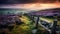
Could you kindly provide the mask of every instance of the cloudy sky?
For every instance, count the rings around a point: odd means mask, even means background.
[[[48,9],[53,8],[60,8],[60,1],[58,0],[0,0],[0,8],[13,8],[22,9],[20,8],[24,9],[35,10],[47,9],[50,8]]]
[[[0,0],[0,4],[20,4],[31,3],[42,3],[40,2],[45,3],[49,2],[48,3],[58,2],[56,1],[60,2],[60,0]]]

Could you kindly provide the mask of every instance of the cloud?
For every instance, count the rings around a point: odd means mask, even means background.
[[[42,3],[40,2],[44,3],[48,3],[55,2],[58,0],[0,0],[0,4],[19,4],[30,3]],[[60,2],[59,0],[58,2]]]
[[[45,9],[56,8],[60,8],[60,3],[56,3],[52,4],[54,3],[44,4],[37,3],[33,4],[20,4],[8,5],[1,5],[0,8],[5,8],[16,9],[23,9],[34,10],[40,10]]]
[[[22,3],[20,4],[25,3],[34,3],[36,1],[34,0],[0,0],[0,4],[19,4]]]

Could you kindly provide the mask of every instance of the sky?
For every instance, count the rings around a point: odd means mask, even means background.
[[[36,10],[46,9],[55,8],[60,8],[60,1],[58,0],[0,0],[0,8],[11,8],[16,9],[14,8],[21,9],[22,8],[23,9]]]
[[[60,0],[0,0],[0,4],[21,4],[32,3],[53,3],[58,1],[59,3],[60,1]]]

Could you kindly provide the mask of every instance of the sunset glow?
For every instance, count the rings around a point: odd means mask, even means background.
[[[40,10],[45,9],[56,8],[60,8],[60,3],[44,3],[46,4],[42,3],[31,3],[29,4],[17,4],[5,5],[1,5],[0,8],[11,8],[20,9],[18,8],[23,9],[35,10]]]

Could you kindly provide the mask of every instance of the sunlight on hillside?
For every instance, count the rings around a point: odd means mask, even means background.
[[[40,20],[47,21],[45,22],[52,23],[53,21],[53,19],[46,18],[42,18],[41,16]]]
[[[25,16],[23,16],[20,18],[18,19],[22,19],[20,20],[26,24],[27,24],[31,21],[28,20],[30,19]]]

